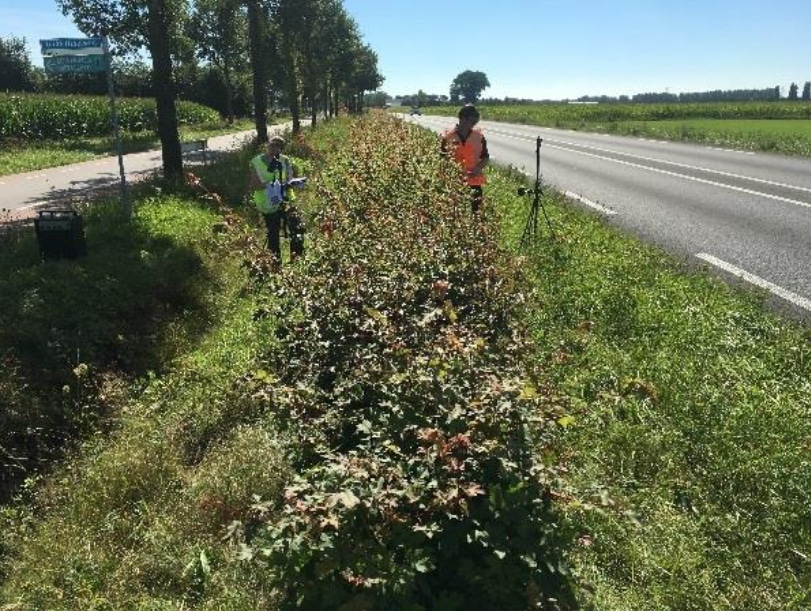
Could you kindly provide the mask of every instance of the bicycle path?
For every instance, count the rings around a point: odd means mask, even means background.
[[[18,220],[36,216],[36,211],[46,208],[69,208],[105,191],[117,194],[120,183],[118,156],[109,156],[84,162],[0,177],[0,210],[6,211],[7,220]],[[124,155],[124,169],[128,183],[134,183],[160,169],[162,162],[161,149],[154,149],[148,151]],[[206,154],[209,160],[218,154],[236,149],[255,136],[255,130],[210,137]],[[202,151],[184,154],[184,164],[203,164]],[[277,131],[285,127],[281,125],[269,126],[269,131]]]

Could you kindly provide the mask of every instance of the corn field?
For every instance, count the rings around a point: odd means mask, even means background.
[[[28,141],[104,136],[111,134],[111,114],[108,97],[101,96],[6,93],[0,93],[0,139],[10,139]],[[128,132],[157,131],[156,105],[154,99],[134,98],[120,98],[116,100],[120,128]],[[179,125],[190,125],[219,121],[219,114],[214,110],[196,103],[181,101],[176,104]]]

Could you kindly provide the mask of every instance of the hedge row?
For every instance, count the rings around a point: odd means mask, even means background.
[[[41,140],[111,135],[111,112],[108,98],[103,96],[62,95],[44,94],[0,93],[0,138],[10,138],[24,140]],[[157,130],[156,104],[154,99],[134,98],[119,98],[116,103],[121,130],[132,132]],[[179,124],[200,124],[219,120],[219,115],[215,110],[195,103],[182,101],[176,104]]]
[[[375,116],[360,120],[330,156],[328,168],[314,182],[321,211],[314,225],[318,232],[304,261],[267,281],[267,314],[280,319],[279,337],[250,378],[245,391],[260,401],[291,441],[287,449],[298,476],[287,489],[281,509],[274,499],[254,505],[254,518],[245,525],[242,556],[267,567],[283,588],[286,609],[554,609],[567,595],[567,579],[549,488],[557,473],[551,437],[560,414],[523,358],[527,352],[519,312],[526,298],[516,261],[497,247],[492,219],[472,217],[468,192],[455,166],[439,156],[437,140],[395,120]]]

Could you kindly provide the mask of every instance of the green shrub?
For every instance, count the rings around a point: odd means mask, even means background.
[[[302,266],[268,279],[268,312],[279,318],[281,348],[270,352],[253,377],[252,394],[262,394],[275,421],[295,442],[287,448],[298,475],[286,492],[281,518],[274,502],[258,505],[265,525],[244,541],[252,557],[268,562],[285,590],[285,608],[466,609],[522,609],[566,597],[566,579],[548,487],[555,475],[549,441],[557,412],[538,390],[521,357],[525,350],[517,311],[523,300],[521,276],[511,259],[496,246],[491,220],[471,217],[468,189],[460,182],[456,167],[439,156],[434,139],[382,116],[354,123],[349,140],[315,179],[321,210],[314,222],[317,234]],[[533,451],[544,447],[550,452],[550,466],[532,461]]]

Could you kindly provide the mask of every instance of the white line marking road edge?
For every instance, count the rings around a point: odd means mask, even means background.
[[[586,206],[591,208],[598,212],[609,216],[616,215],[616,211],[601,205],[578,194],[572,191],[566,191],[562,194],[568,198],[579,202]],[[534,175],[525,169],[524,174],[530,177],[534,177]]]
[[[571,149],[550,144],[548,147],[563,150],[572,153],[596,158],[615,163],[645,170],[690,181],[714,186],[738,192],[787,203],[807,208],[811,208],[811,203],[792,199],[754,190],[700,178],[680,173],[647,166],[597,154]]]
[[[738,174],[719,170],[630,153],[597,147],[589,145],[559,140],[545,139],[546,146],[572,152],[579,152],[565,148],[559,145],[573,146],[602,153],[617,154],[627,157],[647,162],[659,163],[684,169],[704,172],[730,178],[798,191],[811,193],[811,188]],[[713,181],[705,180],[673,172],[662,170],[611,158],[612,160],[635,167],[641,167],[666,174],[690,178],[699,182],[727,187],[749,193],[768,196],[770,195]],[[796,200],[771,196],[773,198],[797,204]],[[514,138],[521,138],[515,134],[508,134]],[[603,159],[607,159],[601,155],[591,155]],[[746,152],[744,151],[724,150],[728,152]],[[806,202],[800,203],[809,206]]]
[[[811,311],[811,300],[802,297],[768,281],[739,268],[733,265],[706,253],[696,253],[696,257],[709,263],[748,282],[766,290],[798,307]]]
[[[580,195],[571,191],[565,191],[563,194],[568,198],[575,200],[603,214],[611,216],[617,214],[615,210],[609,209]]]

